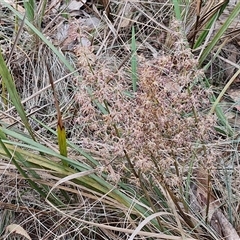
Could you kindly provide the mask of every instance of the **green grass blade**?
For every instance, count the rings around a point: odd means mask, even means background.
[[[194,49],[199,47],[203,43],[206,38],[206,37],[209,32],[209,31],[215,22],[223,12],[226,7],[228,3],[228,0],[227,2],[223,4],[220,8],[210,19],[207,23],[205,28],[202,32],[194,45]]]
[[[20,149],[20,147],[25,145],[23,145],[16,142],[16,143],[9,141],[4,141],[5,144],[8,144],[8,148],[16,151],[25,157],[27,161],[36,166],[54,171],[57,175],[67,176],[75,173],[81,171],[87,171],[93,168],[88,168],[82,169],[82,164],[75,161],[75,165],[74,163],[75,170],[72,168],[63,166],[57,162],[50,159],[37,154],[32,153],[27,150]],[[109,193],[108,195],[119,202],[128,207],[132,205],[132,199],[129,198],[103,179],[94,174],[90,174],[90,175],[79,178],[73,181],[81,185],[93,190],[104,193],[104,194]],[[136,209],[142,210],[142,214],[147,210],[141,206],[136,204]],[[68,163],[74,162],[74,160],[69,159]],[[2,151],[0,147],[0,152],[2,155]],[[29,147],[26,144],[25,147]],[[16,146],[20,146],[17,149]]]
[[[24,0],[23,2],[25,10],[26,10],[26,15],[28,20],[32,23],[34,23],[35,13],[35,0]]]
[[[48,187],[42,184],[37,185],[36,181],[40,179],[40,177],[32,168],[32,164],[27,160],[29,156],[25,157],[16,149],[16,146],[9,146],[4,143],[8,141],[6,136],[4,132],[0,130],[0,154],[4,155],[10,159],[16,167],[21,175],[29,182],[30,186],[38,192],[41,196],[45,198],[49,189]],[[63,204],[53,193],[50,197],[50,201],[58,205],[63,205]],[[29,171],[24,171],[27,169]],[[22,166],[23,167],[25,168],[23,170]],[[36,179],[35,180],[31,180],[34,179]]]
[[[218,18],[218,14],[215,14],[208,22],[205,28],[196,41],[194,45],[193,49],[195,49],[202,45],[204,42],[204,41],[206,38],[211,28],[211,27],[217,19]]]
[[[180,4],[178,0],[173,0],[174,10],[176,19],[179,21],[182,21],[181,13]]]
[[[3,132],[1,130],[0,132],[0,143],[1,147],[5,152],[8,157],[9,157],[16,167],[20,173],[24,178],[28,180],[29,184],[36,190],[38,191],[41,196],[45,197],[46,195],[37,185],[34,181],[31,180],[27,174],[22,168],[16,159],[15,158],[16,152],[13,148],[14,153],[11,153],[8,147],[6,147],[2,140],[6,138]],[[19,159],[23,157],[19,154],[17,154]],[[25,159],[24,161],[20,161],[20,162],[25,163]],[[36,178],[39,178],[37,177],[39,176],[35,175]]]
[[[203,52],[199,59],[199,63],[201,66],[203,62],[210,53],[211,51],[216,45],[220,39],[226,31],[230,25],[239,14],[240,12],[240,1],[233,10],[231,14],[229,16],[225,22],[214,37],[210,43]]]
[[[0,127],[1,132],[12,137],[17,139],[18,141],[14,142],[6,140],[3,140],[4,144],[8,145],[8,149],[14,150],[20,154],[30,163],[40,168],[45,168],[54,171],[59,174],[66,176],[78,172],[86,171],[94,169],[89,166],[85,164],[71,159],[63,156],[48,148],[30,139],[3,127]],[[133,201],[118,190],[102,178],[94,174],[92,174],[82,178],[78,180],[78,183],[96,191],[101,192],[105,194],[109,192],[109,196],[118,201],[126,206],[131,206]],[[59,160],[62,158],[68,163],[69,167],[60,164],[55,160],[51,160],[51,157],[58,158]],[[44,153],[49,156],[45,158],[43,155],[33,153],[29,149],[36,150]],[[146,208],[136,204],[136,209],[142,212],[142,215],[146,210]],[[26,144],[20,143],[19,140],[26,143]],[[28,150],[24,150],[24,148]]]
[[[12,102],[16,109],[24,125],[33,139],[35,140],[34,134],[28,121],[28,119],[25,112],[22,104],[16,89],[16,87],[12,77],[9,71],[5,61],[4,60],[1,51],[0,52],[0,74],[5,87],[6,87],[7,91],[8,92]]]
[[[233,130],[231,126],[230,126],[226,117],[223,112],[222,108],[221,107],[216,100],[216,98],[214,94],[213,93],[210,97],[210,102],[213,104],[209,114],[213,113],[212,112],[212,110],[213,108],[215,112],[221,125],[223,126],[223,130],[222,128],[217,128],[218,131],[225,134],[225,135],[229,136],[233,136],[234,131]],[[205,79],[205,84],[208,89],[210,86],[208,79]]]
[[[81,155],[87,159],[92,167],[96,167],[100,165],[100,163],[96,160],[89,154],[84,151],[84,150],[67,140],[67,145],[78,152]],[[42,122],[35,118],[32,119],[35,119],[33,120],[37,122],[47,130],[50,132],[54,135],[56,135],[56,131],[52,129]]]
[[[133,25],[132,30],[132,34],[131,51],[131,74],[132,78],[133,92],[136,92],[137,88],[137,80],[138,82],[137,73],[137,65],[136,46],[135,29]]]
[[[64,126],[60,126],[58,123],[57,130],[58,142],[60,154],[66,157],[67,157],[67,148],[66,133],[65,128]]]
[[[39,30],[41,28],[41,26],[46,9],[48,0],[47,2],[47,0],[43,0],[42,3],[41,5],[40,3],[41,9],[37,12],[39,12],[39,14],[36,20],[37,22],[37,26]]]

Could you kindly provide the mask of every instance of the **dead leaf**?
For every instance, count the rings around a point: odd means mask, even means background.
[[[233,88],[231,89],[227,92],[231,99],[235,102],[234,107],[235,110],[240,111],[240,89],[238,88]]]
[[[235,103],[239,103],[240,106],[240,89],[238,88],[232,88],[230,89],[229,89],[228,93],[227,91],[228,94]]]
[[[83,18],[79,19],[79,25],[83,26],[84,28],[87,27],[90,31],[95,29],[99,27],[101,22],[102,21],[98,18],[93,16],[87,18]]]
[[[30,236],[28,234],[20,225],[16,224],[10,224],[12,225],[8,225],[6,229],[6,234],[10,235],[11,234],[18,234],[24,237],[29,240],[32,240]]]
[[[83,47],[90,47],[91,45],[91,41],[86,37],[81,37],[80,40],[80,45]]]
[[[71,0],[68,6],[68,9],[71,11],[75,11],[80,10],[80,9],[86,2],[86,0],[76,1],[78,0]]]
[[[214,195],[211,188],[211,180],[208,171],[204,169],[198,169],[197,174],[197,183],[192,184],[191,187],[192,192],[190,195],[190,201],[194,212],[201,214],[203,218],[208,220],[208,222],[213,229],[222,237],[227,240],[240,240],[240,238],[236,231],[226,217],[225,217],[220,208],[221,205],[220,202]]]
[[[212,224],[218,224],[218,225],[221,230],[222,236],[223,236],[225,240],[239,240],[240,238],[237,232],[233,227],[226,217],[225,216],[219,208],[214,214],[212,219],[211,226],[213,221],[214,223]],[[214,227],[214,226],[212,227],[216,230]]]
[[[98,18],[94,17],[91,17],[87,18],[77,19],[70,21],[72,22],[61,24],[57,33],[57,41],[56,45],[62,46],[61,47],[61,49],[65,51],[75,51],[75,48],[79,46],[84,47],[90,47],[91,45],[91,39],[89,39],[89,35],[85,33],[87,32],[91,32],[91,31],[96,29],[100,25],[100,21]]]

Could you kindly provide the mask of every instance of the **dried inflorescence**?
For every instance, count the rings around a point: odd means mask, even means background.
[[[149,61],[144,61],[140,64],[139,75],[139,88],[135,100],[135,104],[131,110],[131,114],[126,117],[128,123],[127,127],[128,129],[123,136],[125,140],[127,151],[131,153],[131,158],[134,162],[136,167],[142,171],[154,172],[158,174],[164,174],[167,169],[168,174],[175,161],[183,166],[188,164],[193,157],[196,150],[196,143],[207,143],[213,137],[213,131],[214,119],[201,113],[199,109],[205,109],[208,103],[207,96],[204,90],[200,85],[199,81],[202,77],[200,72],[196,70],[196,62],[190,53],[182,52],[177,52],[176,54],[165,56],[155,60]]]
[[[177,163],[180,167],[179,170],[183,169],[195,155],[196,149],[196,144],[204,144],[210,141],[214,134],[213,126],[214,122],[213,117],[207,116],[201,112],[208,107],[208,92],[201,86],[202,72],[197,69],[197,62],[193,57],[190,51],[186,50],[179,50],[178,45],[175,52],[161,56],[153,60],[147,60],[143,59],[139,62],[138,73],[138,88],[133,98],[123,93],[131,87],[123,74],[115,73],[101,64],[95,64],[93,70],[94,74],[84,73],[84,82],[81,83],[82,89],[78,96],[78,101],[80,105],[80,115],[78,121],[82,123],[88,123],[88,127],[85,127],[86,133],[91,134],[87,136],[88,141],[88,145],[83,146],[96,150],[110,160],[114,156],[125,157],[126,153],[133,164],[137,173],[139,171],[153,174],[157,176],[163,176],[171,174],[172,166]],[[95,100],[99,101],[105,109],[107,113],[103,114],[96,106]],[[91,88],[92,94],[91,98],[85,88]],[[214,159],[214,154],[212,154],[210,159]]]

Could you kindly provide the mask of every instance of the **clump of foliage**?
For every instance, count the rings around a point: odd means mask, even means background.
[[[198,63],[180,37],[174,45],[171,53],[165,53],[152,60],[142,58],[139,62],[137,91],[129,96],[125,91],[130,91],[131,85],[127,85],[127,77],[124,73],[119,71],[114,73],[100,62],[95,60],[91,67],[92,74],[87,70],[84,74],[84,80],[79,82],[79,91],[76,97],[79,107],[79,116],[76,120],[81,125],[86,136],[90,135],[90,138],[85,138],[82,143],[84,148],[94,149],[110,161],[113,156],[117,156],[121,159],[126,158],[131,162],[130,167],[132,171],[152,174],[157,179],[173,166],[186,166],[200,148],[214,138],[215,134],[214,128],[215,120],[204,112],[210,105],[208,96],[210,92],[202,84],[203,72],[197,69]],[[104,111],[96,107],[93,97],[102,104]],[[205,154],[210,163],[214,163],[214,155]],[[86,87],[92,89],[92,95],[87,94]],[[124,169],[124,162],[115,160],[120,163],[120,168]],[[174,175],[177,179],[176,171]],[[165,174],[169,175],[170,171]]]
[[[4,196],[1,205],[5,209],[0,212],[0,232],[6,239],[18,234],[30,239],[62,238],[67,239],[133,239],[138,235],[140,239],[219,239],[229,235],[238,240],[237,227],[239,220],[237,209],[238,191],[235,191],[239,177],[234,166],[235,158],[230,153],[236,150],[235,134],[216,98],[205,74],[218,55],[215,49],[218,43],[227,44],[223,37],[240,10],[240,3],[236,5],[226,22],[218,30],[213,27],[228,4],[224,1],[214,7],[201,1],[184,3],[185,8],[177,1],[136,2],[100,1],[106,10],[100,19],[86,18],[86,23],[89,19],[93,22],[86,27],[78,18],[68,15],[66,4],[56,9],[50,4],[31,1],[14,6],[4,1],[1,10],[13,25],[11,31],[7,32],[5,23],[1,25],[4,34],[3,53],[0,57],[0,72],[2,79],[2,118],[0,130],[1,180],[0,189]],[[85,17],[89,14],[101,15],[102,7],[94,2],[85,2],[83,10]],[[23,62],[18,60],[22,52],[26,57]],[[68,132],[68,141],[65,137],[64,126]],[[63,40],[60,35],[64,34],[64,29],[68,29]],[[206,61],[209,56],[213,56],[212,61]],[[198,19],[193,18],[195,10]],[[22,13],[25,7],[26,18]],[[14,14],[14,18],[10,17],[9,12]],[[63,145],[68,147],[61,151]]]

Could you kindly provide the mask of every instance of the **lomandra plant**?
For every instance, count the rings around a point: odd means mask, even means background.
[[[208,96],[209,91],[201,86],[201,81],[203,74],[197,67],[197,63],[190,51],[186,47],[183,41],[178,39],[171,54],[167,53],[152,60],[140,59],[138,69],[138,74],[139,80],[136,93],[132,98],[124,93],[124,88],[128,87],[124,75],[118,72],[115,75],[100,63],[95,64],[95,70],[94,75],[87,75],[83,78],[87,80],[82,85],[92,87],[94,95],[105,107],[107,114],[94,106],[92,99],[84,93],[84,88],[79,94],[77,99],[80,105],[80,116],[77,120],[83,124],[85,130],[92,133],[92,139],[100,142],[94,146],[100,146],[98,150],[100,152],[102,148],[105,153],[121,155],[124,158],[126,152],[136,171],[148,172],[152,173],[156,171],[156,175],[170,168],[176,163],[180,164],[189,162],[196,150],[196,146],[206,143],[214,136],[214,120],[212,116],[207,116],[204,112],[209,105]]]
[[[188,48],[182,37],[172,36],[174,44],[171,52],[167,52],[151,60],[139,57],[138,68],[138,81],[136,93],[130,96],[126,93],[132,86],[127,83],[132,81],[121,71],[115,72],[110,69],[106,61],[102,63],[96,60],[91,63],[92,75],[88,71],[84,72],[84,76],[77,99],[80,106],[80,115],[77,121],[82,124],[82,130],[90,137],[83,139],[82,145],[86,148],[93,149],[113,166],[112,159],[114,159],[115,173],[109,171],[110,179],[122,185],[123,182],[131,183],[136,186],[140,186],[144,193],[144,197],[155,213],[162,208],[153,199],[160,197],[159,192],[165,191],[172,196],[172,200],[177,204],[176,196],[180,197],[183,204],[187,201],[187,193],[182,186],[189,173],[199,166],[203,166],[213,170],[216,166],[216,153],[205,145],[215,137],[214,125],[215,121],[214,117],[207,115],[205,111],[209,106],[208,95],[210,91],[202,86],[203,72],[197,68],[198,63]],[[82,86],[86,86],[92,89],[92,96],[88,95]],[[93,102],[95,98],[104,106],[104,111]]]

